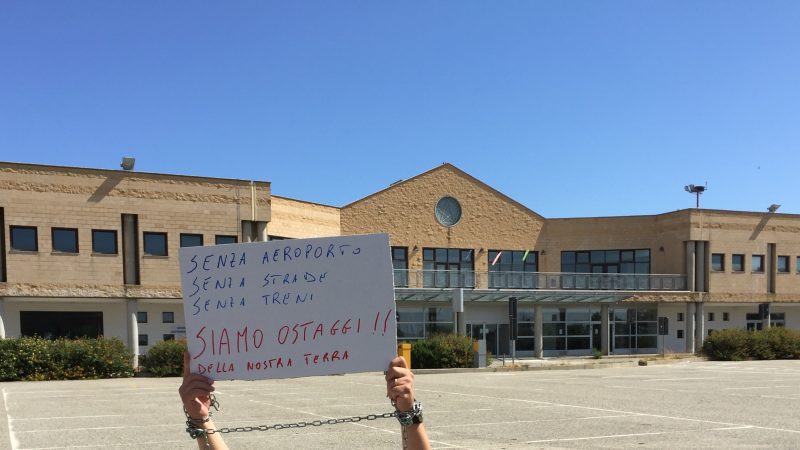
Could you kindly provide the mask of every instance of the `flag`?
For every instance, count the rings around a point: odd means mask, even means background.
[[[492,263],[491,262],[491,266],[495,266],[496,264],[499,260],[502,254],[502,251],[499,251]]]
[[[522,258],[522,260],[524,263],[529,253],[529,250],[526,250]]]

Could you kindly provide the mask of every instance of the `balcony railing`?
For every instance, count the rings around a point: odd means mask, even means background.
[[[676,274],[632,274],[610,273],[595,274],[589,273],[505,272],[484,272],[445,270],[394,270],[395,287],[428,288],[459,288],[502,289],[586,290],[661,291],[686,291],[686,276]]]

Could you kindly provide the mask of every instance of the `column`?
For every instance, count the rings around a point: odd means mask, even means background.
[[[543,337],[542,308],[541,304],[537,303],[534,306],[534,333],[535,337],[534,350],[534,356],[537,358],[543,358]]]
[[[685,351],[688,353],[695,353],[694,339],[695,317],[695,303],[691,302],[686,302],[685,324],[685,328],[684,333],[686,346]]]
[[[138,369],[138,363],[139,347],[138,334],[139,336],[137,315],[138,311],[138,299],[129,299],[126,304],[127,308],[128,322],[128,348],[133,354],[133,361],[132,361],[134,369]]]
[[[610,335],[609,316],[609,308],[608,304],[601,304],[601,353],[606,356],[609,355],[609,339]]]
[[[696,351],[700,351],[702,348],[705,336],[704,321],[705,323],[704,306],[703,302],[696,302],[696,308],[695,339],[695,347]]]
[[[0,339],[5,339],[6,335],[5,334],[5,329],[4,325],[5,313],[4,306],[5,300],[4,298],[0,298]]]
[[[687,276],[686,285],[686,290],[691,291],[695,291],[695,241],[686,241],[686,278]]]

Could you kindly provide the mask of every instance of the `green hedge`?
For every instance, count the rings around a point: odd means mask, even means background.
[[[133,376],[132,356],[119,338],[73,339],[63,339],[50,340],[38,337],[23,337],[14,339],[0,339],[0,381],[37,380],[60,380],[128,377]]]
[[[174,340],[161,341],[154,345],[148,352],[146,356],[140,359],[142,368],[153,375],[158,377],[171,376],[181,376],[183,368],[183,354],[187,349],[186,339]]]
[[[471,338],[454,334],[437,334],[428,339],[413,342],[411,354],[412,360],[412,367],[416,369],[437,368],[465,368],[472,367],[473,363],[473,343]]]
[[[713,332],[704,342],[702,350],[703,354],[712,359],[721,360],[738,361],[752,359],[762,360],[783,359],[800,359],[800,331],[787,329],[782,327],[775,327],[760,331],[749,331],[741,329],[722,330]]]

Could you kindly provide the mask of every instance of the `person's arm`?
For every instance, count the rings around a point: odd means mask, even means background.
[[[183,408],[194,428],[211,430],[216,428],[210,417],[211,396],[214,390],[213,385],[214,381],[205,377],[190,372],[190,360],[189,353],[185,351],[183,365],[183,381],[179,389],[179,393],[183,404]],[[196,440],[200,450],[229,450],[219,433],[214,433],[204,436],[200,436]]]
[[[408,412],[413,410],[415,401],[413,384],[414,378],[413,374],[402,357],[397,357],[391,361],[385,377],[387,384],[387,395],[393,404],[399,412]],[[405,426],[401,425],[401,429],[404,449],[413,450],[430,450],[430,443],[423,423],[418,423]]]

